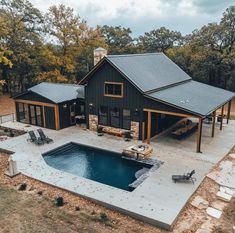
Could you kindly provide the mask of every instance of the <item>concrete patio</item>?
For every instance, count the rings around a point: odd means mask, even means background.
[[[196,143],[196,133],[184,140],[179,141],[171,138],[162,136],[152,140],[152,144],[154,151],[152,157],[165,162],[160,168],[150,173],[149,177],[139,186],[133,192],[129,192],[109,186],[64,172],[60,171],[48,166],[45,162],[41,154],[58,147],[69,142],[75,142],[103,148],[111,151],[120,152],[125,148],[137,142],[126,142],[120,138],[109,136],[97,137],[96,133],[85,130],[75,126],[58,131],[44,129],[46,135],[54,139],[54,143],[41,146],[36,146],[26,140],[28,136],[27,134],[0,142],[0,148],[14,152],[13,157],[17,162],[18,169],[25,175],[41,181],[67,190],[78,194],[103,205],[129,215],[133,217],[166,229],[171,229],[181,211],[191,196],[198,187],[206,175],[215,164],[225,156],[235,143],[234,139],[235,133],[235,121],[230,121],[229,125],[224,124],[223,132],[216,125],[215,139],[210,137],[211,125],[203,125],[202,150],[203,154],[195,153]],[[195,184],[173,183],[171,179],[171,174],[180,174],[191,171],[192,169],[196,169],[196,176],[197,180]],[[28,130],[36,129],[36,127],[27,127],[23,124],[15,122],[3,123],[3,126]]]

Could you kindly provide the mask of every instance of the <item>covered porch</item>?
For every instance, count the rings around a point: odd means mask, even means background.
[[[199,84],[192,81],[190,82],[173,87],[155,92],[146,95],[146,99],[149,98],[152,102],[151,106],[147,106],[143,110],[145,115],[147,115],[147,121],[142,123],[142,140],[150,144],[152,139],[157,140],[160,132],[157,132],[153,126],[158,125],[157,121],[163,117],[160,116],[166,116],[183,120],[189,119],[190,125],[185,124],[184,128],[177,131],[185,131],[187,136],[187,127],[190,132],[188,136],[193,136],[195,143],[196,152],[198,153],[202,152],[201,147],[203,142],[202,137],[203,128],[207,125],[207,136],[209,135],[213,139],[216,135],[216,125],[222,132],[224,124],[229,124],[231,112],[231,107],[234,94],[230,92],[203,84]],[[165,135],[169,136],[175,128],[171,126],[159,135]],[[159,102],[165,105],[164,109],[156,108]],[[153,117],[154,114],[157,114],[161,117]],[[174,140],[174,144],[178,142],[180,140]],[[158,135],[155,137],[152,135]],[[183,136],[181,140],[184,140]],[[210,133],[208,133],[209,129]]]
[[[204,143],[202,139],[210,137],[212,138],[216,136],[216,128],[221,131],[222,131],[225,124],[229,124],[231,109],[231,100],[225,104],[220,108],[213,111],[213,113],[206,117],[200,117],[188,114],[169,112],[151,109],[144,109],[148,116],[147,125],[147,138],[141,137],[143,138],[143,142],[147,142],[149,145],[153,140],[154,142],[161,141],[175,143],[179,144],[184,145],[190,144],[190,149],[193,140],[195,144],[196,152],[198,153],[202,152],[201,148],[201,144]],[[174,127],[168,131],[168,129],[159,136],[155,136],[151,138],[152,122],[152,114],[154,113],[164,114],[167,115],[180,117],[183,119],[188,119],[192,120],[192,122],[197,124],[197,130],[191,135],[186,138],[182,138],[181,140],[173,139],[170,135]],[[227,104],[227,112],[224,111]],[[205,143],[209,142],[205,139]],[[202,123],[206,121],[208,123]],[[145,127],[144,124],[143,122],[143,127]],[[204,135],[202,134],[204,130]]]

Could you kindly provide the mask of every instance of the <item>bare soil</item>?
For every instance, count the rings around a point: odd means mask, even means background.
[[[1,95],[1,92],[0,94],[0,115],[4,115],[8,114],[15,113],[15,107],[14,100],[12,98],[11,99],[9,95]]]

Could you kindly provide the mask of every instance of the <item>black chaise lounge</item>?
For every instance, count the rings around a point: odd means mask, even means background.
[[[194,183],[195,180],[196,182],[196,178],[192,177],[195,173],[195,170],[190,171],[192,172],[182,175],[172,175],[172,179],[175,183],[178,182],[190,182]]]
[[[37,145],[41,145],[45,143],[39,138],[37,138],[34,132],[35,131],[29,131],[28,133],[30,137],[28,140],[32,142]]]
[[[39,135],[40,137],[38,138],[44,142],[49,143],[53,142],[53,140],[52,139],[47,137],[44,133],[42,129],[37,129]]]

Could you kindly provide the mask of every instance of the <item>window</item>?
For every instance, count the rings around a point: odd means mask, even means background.
[[[124,129],[130,130],[131,126],[131,111],[128,109],[123,109],[123,124],[122,124]]]
[[[108,108],[104,106],[100,106],[99,113],[99,124],[102,125],[108,125]]]
[[[104,95],[106,96],[117,97],[122,98],[123,96],[123,83],[107,82],[105,82],[104,87]]]
[[[117,108],[111,108],[110,111],[110,126],[113,127],[119,128],[120,126],[120,110]]]
[[[28,105],[23,103],[18,103],[18,108],[19,120],[20,122],[28,124],[29,123],[28,110]]]

